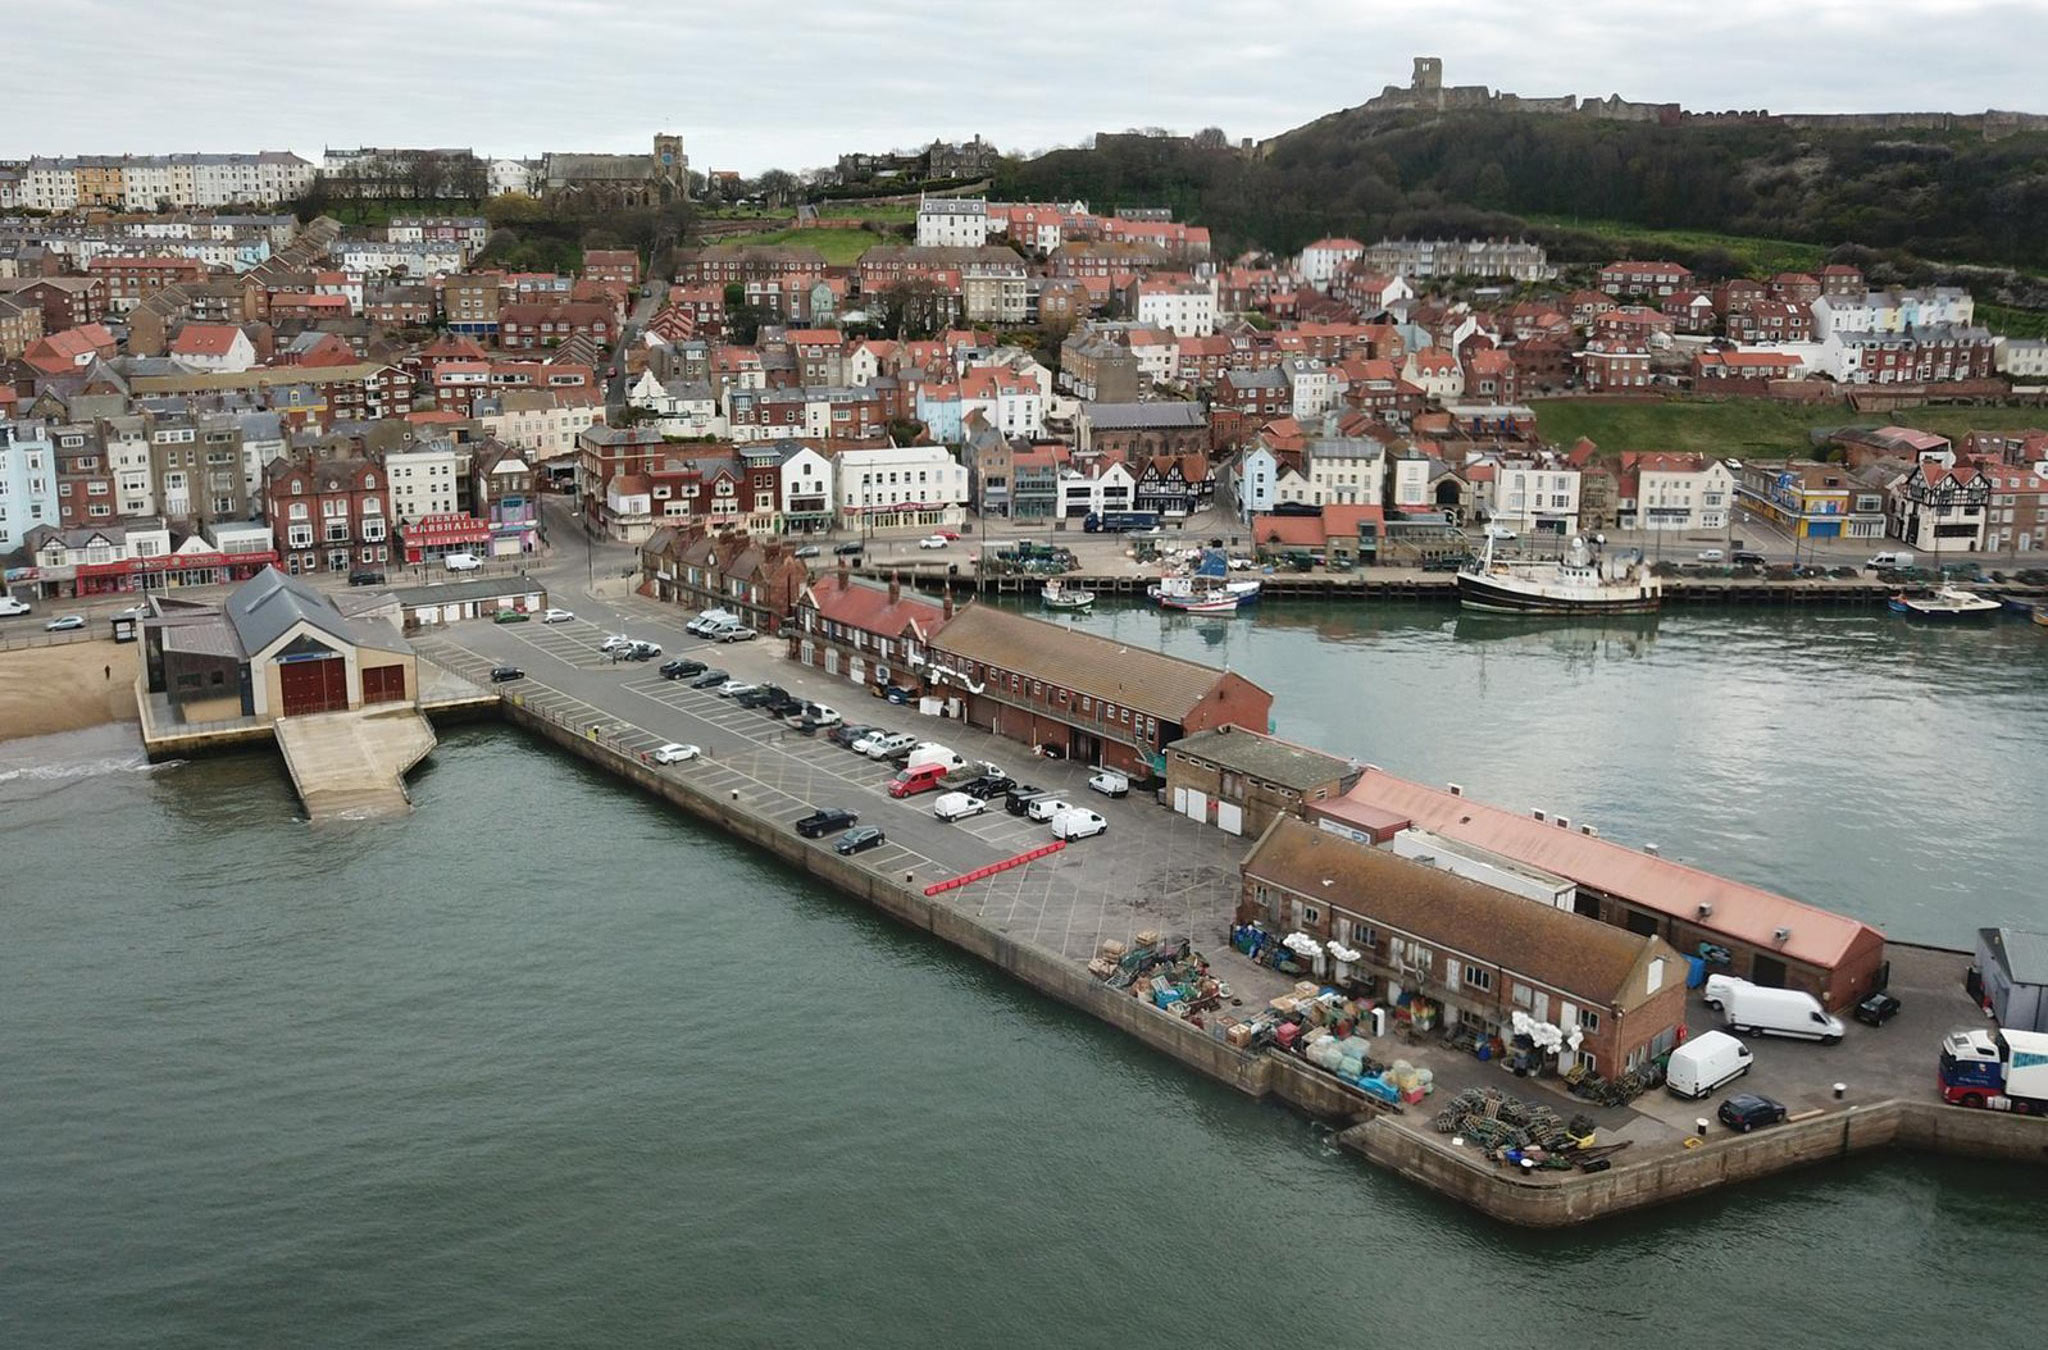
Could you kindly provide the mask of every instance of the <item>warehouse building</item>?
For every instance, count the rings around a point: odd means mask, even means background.
[[[1339,798],[1358,779],[1360,765],[1231,724],[1190,735],[1168,747],[1166,773],[1170,804],[1177,813],[1215,825],[1229,833],[1257,837],[1279,816],[1305,817],[1305,804]]]
[[[2003,1029],[2048,1032],[2048,1000],[2043,991],[2048,988],[2048,936],[2007,928],[1989,927],[1979,929],[1975,965],[1982,990],[1981,999]]]

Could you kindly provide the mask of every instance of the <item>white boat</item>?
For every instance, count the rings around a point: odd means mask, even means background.
[[[1483,556],[1459,570],[1456,580],[1462,607],[1492,613],[1555,615],[1651,613],[1661,608],[1662,581],[1651,574],[1639,552],[1605,558],[1582,537],[1573,536],[1562,560],[1496,560],[1494,538],[1489,534]]]
[[[1896,593],[1890,598],[1889,607],[1893,612],[1917,618],[1940,620],[1982,617],[1998,613],[2003,607],[1999,601],[1950,585],[1943,585],[1931,595],[1917,596]]]
[[[1067,586],[1057,579],[1046,581],[1040,593],[1041,604],[1048,609],[1064,612],[1077,612],[1089,610],[1097,599],[1095,593],[1089,590]]]
[[[1225,588],[1206,584],[1208,579],[1185,576],[1167,576],[1148,588],[1147,595],[1165,609],[1198,614],[1233,614],[1244,602],[1244,594]]]

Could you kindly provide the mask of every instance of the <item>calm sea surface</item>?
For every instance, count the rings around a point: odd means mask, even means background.
[[[2044,1174],[1904,1157],[1860,1161],[1560,1237],[1503,1230],[1332,1151],[1316,1126],[1230,1093],[503,728],[453,732],[416,780],[417,812],[403,822],[308,828],[275,759],[260,755],[150,768],[115,728],[0,749],[0,1346],[441,1345],[1105,1345],[1169,1337],[1209,1345],[1584,1346],[1634,1334],[1671,1345],[1913,1346],[2001,1335],[2048,1269]],[[1884,924],[1897,936],[1959,944],[1980,921],[2048,922],[2037,821],[2048,792],[2048,642],[2027,625],[1933,635],[1874,618],[1680,613],[1645,631],[1482,629],[1442,611],[1271,608],[1260,619],[1194,625],[1140,611],[1104,612],[1089,627],[1242,670],[1277,690],[1281,733],[1516,806],[1538,805]]]

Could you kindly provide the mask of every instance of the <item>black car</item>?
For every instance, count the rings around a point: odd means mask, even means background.
[[[795,832],[804,838],[815,839],[832,832],[848,829],[858,821],[857,812],[841,808],[815,808],[811,814],[796,821],[794,825]]]
[[[986,800],[1007,792],[1016,786],[1015,781],[1001,774],[985,774],[969,780],[956,789],[982,800]]]
[[[891,684],[885,687],[881,694],[887,702],[897,705],[907,705],[915,696],[914,691],[904,687]]]
[[[787,694],[781,687],[770,684],[761,684],[738,695],[733,699],[736,705],[747,708],[759,708]]]
[[[1005,808],[1008,814],[1016,816],[1023,816],[1032,802],[1048,795],[1046,791],[1032,786],[1014,785],[1006,794]]]
[[[376,570],[362,570],[349,573],[348,584],[352,586],[368,586],[385,584],[386,578],[384,572]]]
[[[839,544],[832,550],[836,557],[859,558],[864,551],[864,545],[858,541]]]
[[[858,740],[872,733],[883,729],[871,725],[847,723],[842,723],[831,730],[828,738],[833,744],[849,748]]]
[[[731,678],[727,672],[717,669],[706,669],[690,682],[689,687],[699,689],[709,689],[725,683]]]
[[[707,668],[705,663],[694,659],[678,658],[664,663],[659,669],[659,674],[671,680],[692,677],[702,674]]]
[[[495,683],[520,680],[525,678],[525,672],[519,667],[508,665],[500,665],[492,668],[490,675],[491,681]]]
[[[1720,1104],[1717,1114],[1722,1123],[1735,1130],[1746,1133],[1757,1127],[1780,1123],[1787,1117],[1786,1106],[1770,1098],[1755,1094],[1744,1093],[1731,1096]]]
[[[789,719],[801,716],[806,712],[804,702],[785,693],[760,706],[762,710],[770,716],[780,719]]]
[[[850,855],[879,846],[885,842],[884,832],[878,827],[862,826],[847,831],[834,845],[835,852],[841,855]]]
[[[1860,1001],[1852,1011],[1855,1019],[1873,1027],[1880,1026],[1900,1011],[1902,1005],[1899,999],[1881,990],[1870,994]]]
[[[1758,552],[1743,550],[1735,550],[1730,555],[1731,564],[1737,566],[1752,566],[1759,567],[1766,566],[1768,561],[1764,555]]]

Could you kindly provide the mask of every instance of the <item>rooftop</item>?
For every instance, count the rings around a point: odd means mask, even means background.
[[[1187,736],[1168,747],[1170,753],[1183,755],[1286,787],[1302,791],[1353,778],[1359,770],[1353,763],[1279,739],[1240,728],[1227,726]]]

